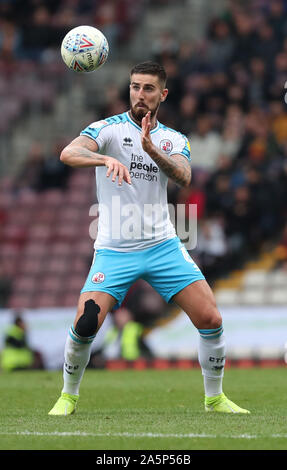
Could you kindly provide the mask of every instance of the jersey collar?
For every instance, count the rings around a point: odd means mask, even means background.
[[[126,113],[128,121],[133,125],[140,131],[142,131],[141,127],[134,121],[130,114],[130,111],[127,111]],[[156,126],[152,129],[151,130],[151,134],[155,132],[159,129],[159,123],[157,119],[156,124]]]

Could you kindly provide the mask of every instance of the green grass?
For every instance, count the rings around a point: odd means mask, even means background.
[[[48,371],[4,373],[0,374],[0,450],[88,450],[196,450],[272,450],[287,449],[287,418],[286,367],[271,369],[227,369],[225,373],[224,390],[227,396],[241,406],[250,410],[252,415],[223,415],[205,413],[203,406],[203,385],[200,369],[182,370],[146,370],[142,371],[128,370],[123,371],[87,370],[82,383],[81,394],[76,414],[66,417],[47,416],[48,412],[58,397],[62,384],[62,373]]]

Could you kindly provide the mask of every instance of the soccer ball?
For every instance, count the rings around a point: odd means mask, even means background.
[[[69,68],[77,72],[92,72],[101,67],[106,61],[108,56],[109,50],[108,42],[103,33],[94,27],[88,26],[78,26],[69,31],[63,39],[61,47],[61,55],[64,62]]]

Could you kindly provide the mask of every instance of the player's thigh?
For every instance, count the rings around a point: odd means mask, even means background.
[[[85,307],[85,302],[91,299],[100,307],[100,311],[98,314],[98,326],[97,331],[98,331],[106,317],[107,313],[110,312],[117,302],[117,300],[111,295],[105,292],[99,291],[94,291],[90,292],[84,292],[80,294],[78,303],[77,312],[74,322],[74,329],[79,319],[83,315]]]
[[[198,280],[186,286],[173,297],[174,302],[187,314],[196,328],[203,329],[216,328],[220,327],[222,323],[222,319],[216,305],[216,301],[212,291],[206,280]]]
[[[139,277],[141,270],[141,256],[138,256],[136,252],[119,252],[107,249],[100,249],[95,252],[93,262],[83,287],[81,290],[81,294],[89,292],[105,293],[116,299],[119,306],[120,306],[124,299],[126,294],[130,287]]]

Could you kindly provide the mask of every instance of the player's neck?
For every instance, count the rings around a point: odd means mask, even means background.
[[[129,116],[133,122],[135,122],[140,128],[141,126],[141,120],[137,120],[132,114],[130,110],[128,112]],[[151,118],[151,130],[153,130],[157,125],[157,119],[156,115]]]

